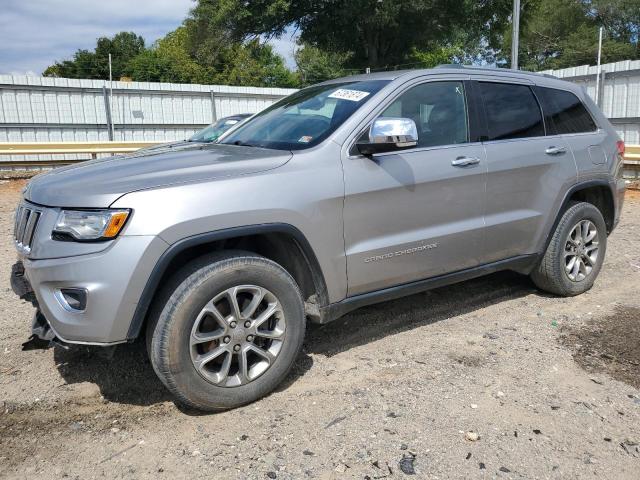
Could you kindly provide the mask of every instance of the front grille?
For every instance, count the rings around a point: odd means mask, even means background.
[[[25,254],[29,254],[41,214],[41,211],[28,204],[24,203],[17,208],[14,229],[14,240],[18,250]]]

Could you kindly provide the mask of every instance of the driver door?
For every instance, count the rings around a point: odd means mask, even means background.
[[[384,109],[380,116],[409,118],[415,121],[418,131],[418,145],[411,149],[379,154],[370,157],[354,154],[343,159],[345,186],[344,225],[348,283],[348,297],[476,266],[483,261],[484,208],[487,171],[485,152],[481,143],[470,140],[468,93],[462,80],[428,82],[409,87]]]

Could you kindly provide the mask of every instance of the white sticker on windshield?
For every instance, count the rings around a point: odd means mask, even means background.
[[[357,90],[343,89],[339,89],[334,92],[327,97],[358,102],[368,96],[370,92],[361,91]]]

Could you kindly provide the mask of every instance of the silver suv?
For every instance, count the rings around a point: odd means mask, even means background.
[[[624,146],[605,117],[580,87],[548,76],[513,71],[446,66],[430,70],[380,73],[340,79],[306,88],[286,98],[226,133],[216,144],[191,142],[127,156],[96,160],[50,172],[30,181],[16,215],[15,241],[19,256],[11,277],[15,292],[36,305],[33,333],[50,341],[107,346],[145,337],[155,373],[180,402],[202,410],[226,409],[250,402],[270,392],[286,377],[302,346],[306,321],[325,324],[358,307],[502,270],[528,274],[539,288],[560,296],[577,295],[591,288],[602,266],[608,235],[618,223],[624,192],[620,161]]]

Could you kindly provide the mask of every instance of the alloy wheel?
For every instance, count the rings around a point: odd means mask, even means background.
[[[564,253],[564,260],[565,272],[570,280],[576,282],[580,282],[590,275],[597,262],[599,249],[598,232],[594,223],[589,220],[582,220],[573,227],[566,239]]]
[[[265,288],[254,285],[240,285],[228,289],[218,294],[203,307],[194,322],[189,341],[192,362],[198,373],[211,383],[223,387],[234,387],[246,384],[256,379],[272,366],[281,350],[285,337],[286,323],[280,302],[274,294]]]

